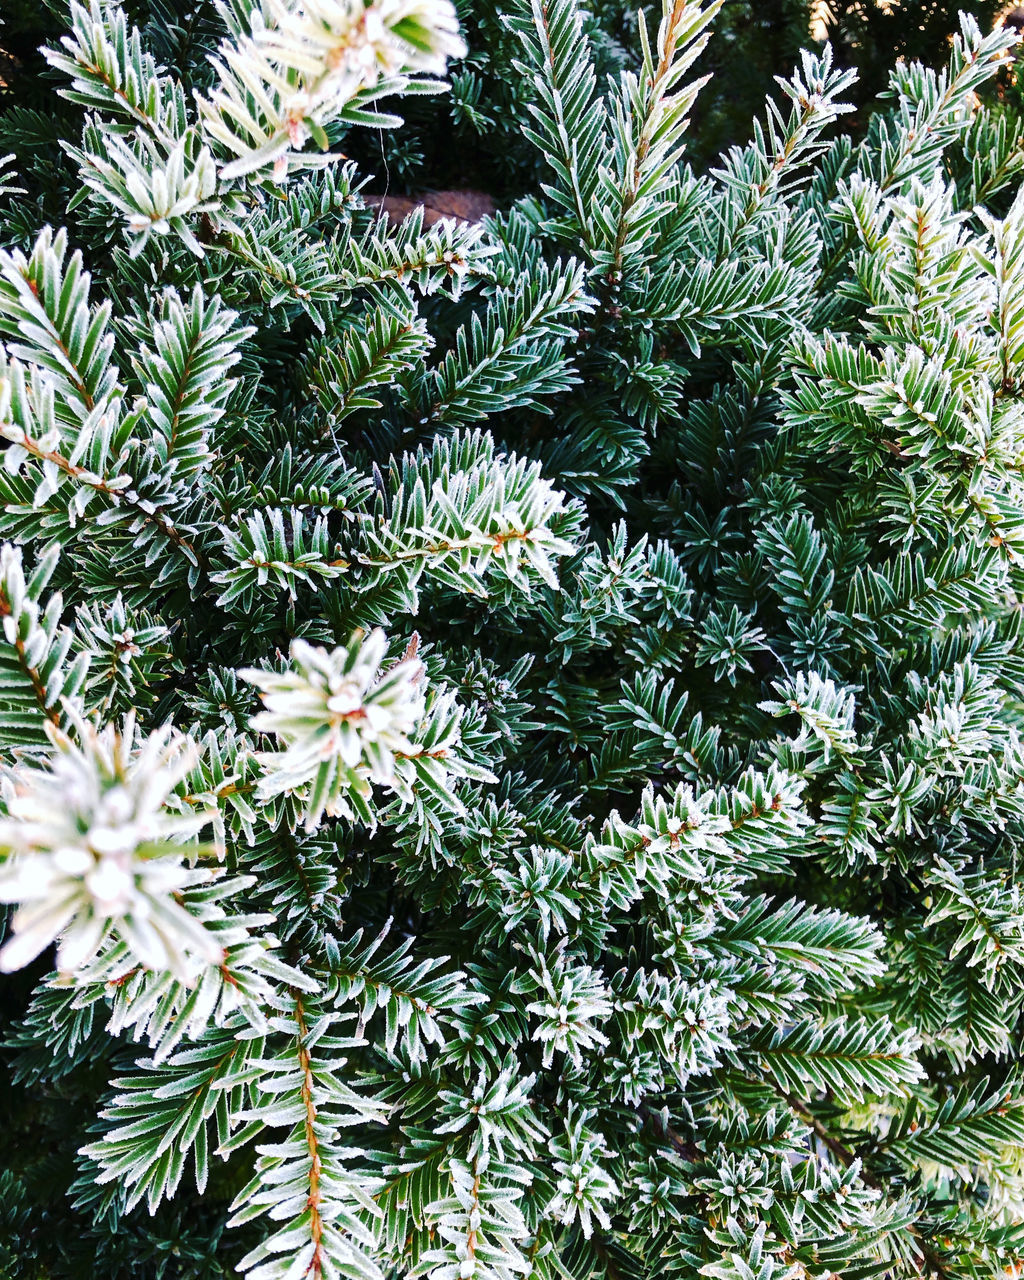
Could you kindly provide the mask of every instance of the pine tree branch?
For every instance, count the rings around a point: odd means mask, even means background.
[[[298,1057],[303,1076],[300,1094],[305,1113],[304,1130],[310,1162],[308,1180],[309,1190],[306,1203],[310,1214],[309,1230],[314,1247],[313,1255],[306,1273],[316,1280],[321,1280],[324,1272],[325,1258],[323,1251],[323,1222],[320,1189],[321,1161],[316,1126],[317,1113],[313,1094],[314,1082],[310,1054],[304,1042],[308,1034],[301,995],[295,992],[296,1021],[298,1029]]]
[[[244,264],[273,282],[275,287],[282,289],[300,302],[308,302],[312,295],[289,276],[286,270],[252,253],[239,236],[221,233],[212,240],[209,246],[237,259]]]
[[[415,323],[411,320],[401,324],[397,324],[388,340],[373,350],[370,360],[353,381],[325,412],[323,422],[314,435],[323,443],[331,436],[338,420],[346,416],[352,401],[357,401],[366,388],[378,384],[378,376],[389,369],[394,353],[401,350],[404,340],[415,332]]]
[[[767,1082],[795,1113],[810,1127],[821,1142],[838,1160],[846,1169],[858,1164],[858,1177],[866,1185],[886,1196],[887,1188],[866,1164],[864,1158],[853,1151],[834,1135],[805,1102],[768,1079]],[[920,1275],[936,1277],[940,1280],[954,1280],[953,1276],[917,1226],[912,1223],[905,1228],[912,1238],[920,1256],[918,1268]],[[763,1079],[756,1083],[766,1083]]]
[[[833,1134],[803,1101],[775,1084],[771,1085],[797,1115],[809,1125],[822,1143],[846,1169],[858,1164],[860,1179],[868,1186],[885,1194],[886,1187],[865,1165],[864,1161]],[[663,1116],[641,1103],[637,1108],[638,1113],[673,1150],[689,1163],[699,1163],[707,1160],[707,1155],[695,1144],[684,1139],[671,1128]],[[912,1235],[925,1267],[919,1268],[921,1276],[932,1275],[942,1280],[953,1280],[951,1274],[917,1228],[912,1225],[906,1229]]]
[[[785,137],[782,147],[773,158],[768,172],[762,181],[752,187],[751,194],[736,223],[729,226],[729,242],[721,245],[715,260],[715,268],[720,268],[729,260],[733,246],[746,226],[751,222],[772,185],[784,171],[804,141],[807,128],[814,120],[820,109],[819,103],[804,99],[801,103],[801,114]]]
[[[998,67],[1007,61],[1006,50],[1013,43],[1005,38],[1000,46],[998,32],[978,42],[978,47],[968,50],[959,74],[950,75],[944,92],[933,101],[926,112],[920,111],[914,127],[902,130],[899,145],[894,151],[885,170],[880,176],[879,186],[884,194],[890,193],[906,175],[900,171],[915,153],[925,148],[952,116],[957,105],[965,99],[973,83],[983,83]],[[846,228],[824,262],[819,265],[816,291],[820,297],[833,287],[835,274],[844,263],[856,243],[857,233],[855,226]],[[979,70],[986,67],[988,71],[979,75]],[[957,43],[962,44],[962,37],[956,37]]]
[[[154,526],[194,564],[199,567],[203,562],[199,552],[191,541],[178,531],[170,520],[158,509],[150,509],[140,499],[124,489],[114,487],[85,468],[76,465],[55,450],[43,449],[26,434],[16,441],[28,454],[40,461],[52,463],[64,474],[107,498],[113,505],[127,507],[138,514],[146,522]]]
[[[648,89],[645,114],[622,200],[612,250],[612,262],[606,273],[608,283],[617,283],[621,275],[624,248],[629,229],[629,216],[638,198],[645,165],[659,118],[658,112],[672,68],[682,20],[693,7],[693,0],[673,0],[673,6],[669,15],[664,43]]]
[[[45,684],[38,669],[29,662],[25,643],[20,635],[15,637],[13,644],[21,669],[30,682],[40,709],[44,715],[54,726],[59,727],[61,722],[57,705],[49,703]],[[11,604],[2,588],[0,588],[0,619],[11,615],[13,611]]]
[[[572,178],[571,185],[575,216],[583,245],[592,247],[591,212],[585,206],[582,192],[577,174],[577,158],[575,150],[571,144],[571,134],[565,114],[563,86],[561,82],[561,70],[552,35],[552,0],[536,0],[534,13],[540,18],[537,24],[542,46],[542,56],[546,64],[546,71],[551,93],[551,101],[558,139],[562,145],[559,159],[565,173]]]

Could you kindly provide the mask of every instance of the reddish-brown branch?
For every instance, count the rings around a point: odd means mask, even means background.
[[[144,519],[153,524],[171,541],[181,549],[189,554],[189,558],[198,563],[199,557],[192,543],[177,531],[171,522],[158,511],[147,511],[139,501],[129,496],[125,491],[113,488],[103,480],[91,477],[91,473],[74,464],[57,452],[43,449],[25,434],[17,443],[30,455],[42,461],[52,463],[65,474],[103,494],[117,505],[123,505],[137,511]]]
[[[48,705],[45,685],[37,669],[29,663],[24,642],[20,636],[15,639],[13,646],[18,656],[19,664],[31,683],[37,700],[43,713],[50,722],[59,727],[60,720],[56,707]],[[5,595],[0,591],[0,618],[10,615],[12,611],[10,604]]]
[[[296,1020],[299,1030],[298,1055],[303,1078],[300,1094],[305,1113],[304,1128],[307,1147],[310,1158],[309,1189],[307,1204],[310,1214],[310,1234],[315,1249],[305,1274],[321,1280],[324,1270],[322,1201],[320,1182],[322,1167],[318,1140],[315,1129],[317,1114],[313,1093],[314,1081],[310,1055],[305,1045],[307,1031],[301,997],[296,996]]]

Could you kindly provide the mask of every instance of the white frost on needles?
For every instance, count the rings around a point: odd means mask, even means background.
[[[447,0],[376,0],[368,4],[361,0],[303,0],[300,5],[269,0],[270,23],[261,39],[268,51],[286,65],[293,66],[316,78],[321,92],[350,97],[353,88],[375,85],[380,77],[393,75],[403,70],[417,70],[444,75],[448,59],[466,56],[454,6]]]
[[[347,644],[331,651],[294,639],[290,648],[290,668],[282,673],[250,668],[239,674],[261,690],[265,710],[252,719],[254,729],[275,735],[285,750],[258,754],[264,773],[260,783],[261,799],[290,792],[302,792],[307,825],[314,828],[324,811],[330,816],[358,817],[373,822],[367,802],[373,782],[393,787],[396,781],[396,754],[413,754],[418,748],[408,739],[425,712],[425,673],[422,663],[410,656],[381,674],[388,643],[382,630],[376,629],[364,638],[360,632]]]
[[[55,753],[46,765],[23,763],[12,770],[7,783],[6,815],[0,818],[0,902],[19,904],[12,920],[12,935],[0,952],[0,966],[5,972],[23,967],[59,938],[57,969],[70,973],[88,963],[112,934],[124,941],[141,965],[191,982],[199,962],[217,963],[223,951],[218,941],[176,898],[184,888],[209,879],[209,870],[188,868],[182,855],[201,851],[194,838],[210,816],[204,812],[172,812],[165,803],[193,763],[192,743],[168,726],[147,735],[137,734],[133,717],[128,717],[122,731],[111,725],[99,730],[84,720],[76,724],[78,742],[56,729],[49,731]]]
[[[276,181],[287,176],[289,152],[298,152],[311,136],[325,150],[329,144],[323,127],[336,120],[361,91],[374,89],[380,80],[411,72],[444,73],[448,59],[467,54],[451,0],[350,0],[267,0],[262,12],[255,12],[252,33],[235,43],[224,41],[214,61],[219,83],[199,104],[205,134],[237,157],[222,167],[221,176],[229,180],[273,164]]]

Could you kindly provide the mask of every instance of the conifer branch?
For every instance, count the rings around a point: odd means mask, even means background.
[[[67,1275],[137,1251],[228,1267],[242,1226],[252,1280],[545,1280],[559,1274],[727,1280],[788,1274],[966,1276],[1022,1267],[1024,1104],[1012,1069],[1024,1002],[1024,899],[1017,854],[1024,831],[1024,417],[1024,202],[1006,191],[1024,164],[1010,101],[974,104],[1013,41],[965,22],[942,71],[900,62],[887,101],[858,115],[859,143],[829,133],[853,84],[825,50],[805,55],[740,145],[709,167],[682,145],[716,1],[666,0],[657,39],[613,4],[518,0],[503,23],[471,19],[473,58],[454,73],[449,112],[416,111],[393,143],[385,96],[430,93],[463,46],[450,0],[219,0],[182,19],[169,0],[139,0],[139,31],[112,0],[72,1],[67,36],[47,55],[75,111],[1,103],[0,222],[12,247],[0,260],[0,899],[9,906],[0,969],[28,968],[52,948],[59,973],[39,981],[12,1033],[14,1089],[41,1085],[48,1104],[0,1130],[1,1263]],[[470,222],[426,202],[403,218],[336,149],[375,155],[411,190],[454,136],[468,173],[500,152],[506,206]],[[26,1125],[74,1176],[75,1231],[54,1195],[40,1230],[37,1159],[17,1147]],[[210,1236],[213,1156],[242,1171],[224,1240]],[[34,231],[71,174],[67,229]],[[114,1062],[117,1068],[96,1120],[82,1099]]]
[[[309,1161],[307,1208],[309,1213],[309,1231],[313,1246],[313,1251],[306,1273],[319,1280],[323,1277],[325,1261],[323,1250],[323,1229],[320,1187],[321,1165],[316,1125],[317,1117],[310,1055],[305,1043],[308,1033],[301,995],[295,994],[295,1015],[298,1034],[297,1049],[300,1070],[302,1074],[301,1095],[302,1105],[305,1111],[304,1132]]]
[[[795,1113],[810,1126],[816,1136],[844,1167],[857,1169],[860,1180],[876,1191],[886,1194],[886,1188],[865,1163],[864,1158],[856,1154],[830,1132],[827,1127],[802,1100],[773,1084],[780,1096]],[[906,1229],[913,1239],[915,1250],[920,1259],[919,1272],[922,1276],[935,1277],[939,1280],[952,1280],[952,1275],[938,1255],[918,1228],[912,1224]]]

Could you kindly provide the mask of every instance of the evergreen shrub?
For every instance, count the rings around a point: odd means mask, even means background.
[[[963,22],[943,71],[900,61],[862,142],[840,130],[853,74],[809,53],[742,145],[705,173],[687,166],[682,142],[717,4],[675,0],[639,36],[639,69],[608,69],[577,0],[511,0],[504,19],[518,133],[537,153],[537,188],[485,221],[392,222],[365,200],[348,139],[396,124],[394,102],[431,91],[464,48],[450,0],[220,0],[173,56],[157,55],[110,0],[73,1],[65,34],[45,54],[62,95],[51,149],[23,149],[1,170],[0,569],[0,897],[11,909],[0,961],[28,1009],[7,1038],[0,1264],[12,1275],[227,1275],[236,1264],[254,1280],[556,1280],[1007,1277],[1024,1269],[1024,923],[1017,855],[1024,832],[1024,124],[978,96],[1011,59],[1017,33]],[[39,226],[46,166],[74,176],[65,226]],[[23,108],[25,137],[48,119]]]

